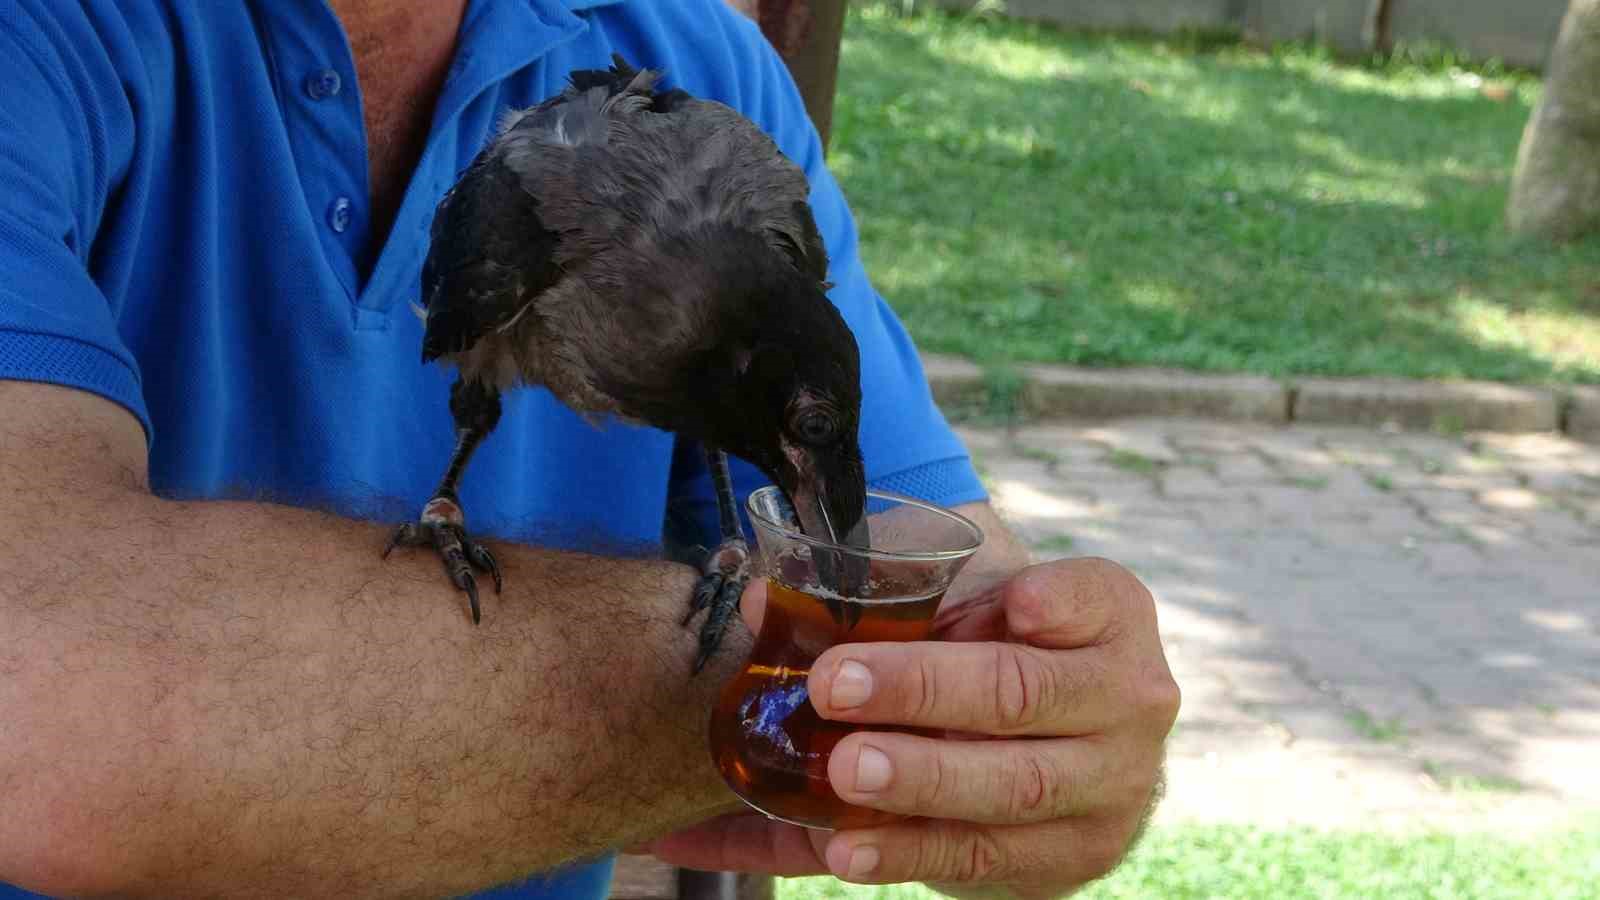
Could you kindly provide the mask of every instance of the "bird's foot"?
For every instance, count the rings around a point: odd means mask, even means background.
[[[383,552],[386,559],[396,546],[414,546],[431,545],[441,557],[447,574],[457,589],[467,592],[473,623],[478,623],[481,617],[476,583],[472,573],[473,568],[491,573],[497,594],[502,590],[502,576],[498,563],[488,549],[468,536],[464,527],[464,513],[459,503],[449,497],[435,496],[425,504],[418,521],[401,525],[395,530]]]
[[[742,539],[735,538],[724,542],[708,556],[702,567],[702,573],[693,593],[690,609],[682,622],[685,626],[703,609],[708,609],[707,616],[700,630],[699,649],[692,671],[697,675],[718,649],[729,618],[737,610],[744,588],[750,579],[751,562],[748,544]]]

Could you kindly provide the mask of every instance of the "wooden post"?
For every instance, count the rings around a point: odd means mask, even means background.
[[[1364,20],[1363,33],[1363,40],[1368,49],[1383,55],[1391,53],[1393,49],[1391,26],[1393,7],[1392,0],[1369,0],[1368,10]]]
[[[825,152],[830,138],[833,106],[836,89],[839,53],[847,0],[726,0],[734,7],[757,22],[768,40],[783,58],[803,97],[809,116],[820,135]]]

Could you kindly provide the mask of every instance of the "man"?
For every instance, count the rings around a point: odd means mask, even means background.
[[[1054,896],[1108,870],[1128,845],[1152,799],[1178,696],[1161,652],[1150,595],[1121,568],[1094,560],[1034,567],[985,505],[965,452],[934,409],[905,333],[865,280],[849,216],[787,74],[753,27],[718,0],[639,5],[539,0],[290,0],[194,4],[144,0],[0,0],[0,502],[9,526],[0,535],[0,881],[48,895],[439,896],[497,889],[501,896],[602,897],[613,851],[627,846],[698,867],[835,874],[859,882],[928,881],[952,891]],[[840,744],[829,777],[847,799],[924,818],[893,827],[817,835],[743,816],[708,761],[704,731],[712,699],[750,645],[739,631],[698,679],[687,676],[696,641],[679,623],[695,572],[658,558],[662,535],[709,534],[715,511],[697,451],[649,429],[588,426],[536,391],[509,397],[501,426],[477,454],[462,497],[511,578],[474,629],[428,555],[378,558],[389,528],[430,491],[448,449],[447,374],[416,364],[420,325],[411,314],[431,209],[506,109],[546,98],[573,68],[603,66],[613,51],[750,116],[808,171],[840,308],[863,346],[863,449],[872,482],[958,507],[990,534],[935,645],[837,647],[817,663],[813,702],[830,718],[955,729],[962,741],[866,733]],[[745,598],[752,623],[761,613],[758,587]],[[760,479],[740,465],[741,496]]]

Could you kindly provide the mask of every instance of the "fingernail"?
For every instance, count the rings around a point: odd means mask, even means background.
[[[890,761],[884,753],[871,746],[863,746],[858,754],[857,771],[853,789],[859,792],[876,792],[887,786],[891,778],[892,772]]]
[[[841,842],[836,842],[827,848],[825,855],[829,868],[837,877],[847,879],[859,879],[870,875],[878,866],[881,856],[875,846],[863,845],[850,849]]]
[[[844,709],[861,706],[869,699],[872,689],[872,677],[870,671],[862,664],[853,660],[846,660],[839,664],[829,690],[829,702],[832,707]]]

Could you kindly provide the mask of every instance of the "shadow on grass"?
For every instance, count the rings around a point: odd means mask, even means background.
[[[1499,227],[1515,147],[1530,107],[1518,93],[1502,103],[1429,83],[1389,83],[1377,75],[1239,51],[1200,56],[1157,52],[1150,44],[925,17],[897,24],[856,16],[847,35],[832,161],[859,218],[869,269],[924,347],[985,360],[1048,360],[1097,365],[1154,364],[1206,370],[1600,381],[1600,304],[1600,270],[1600,240],[1557,249],[1512,240]]]

